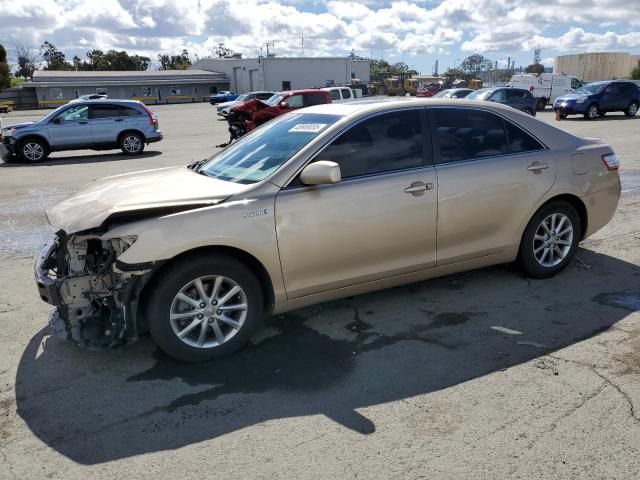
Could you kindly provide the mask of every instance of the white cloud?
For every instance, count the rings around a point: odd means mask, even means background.
[[[50,41],[70,57],[92,48],[117,48],[154,57],[159,52],[176,52],[185,48],[201,56],[210,55],[219,42],[246,55],[252,55],[268,40],[276,41],[275,51],[280,55],[300,54],[303,34],[306,55],[343,55],[354,49],[357,53],[389,56],[393,53],[413,55],[463,51],[483,53],[500,52],[500,56],[542,48],[546,54],[576,51],[613,49],[626,50],[640,48],[640,0],[453,0],[410,2],[406,0],[372,1],[338,0],[307,2],[292,0],[100,0],[98,9],[94,0],[0,0],[3,27],[0,41],[10,48],[17,43],[38,47],[45,40]]]

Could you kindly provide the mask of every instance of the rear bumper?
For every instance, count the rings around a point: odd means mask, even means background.
[[[156,131],[155,133],[150,136],[149,135],[146,139],[147,143],[151,143],[158,142],[162,140],[163,140],[163,133],[160,131]]]
[[[619,177],[609,187],[582,198],[586,206],[588,215],[588,222],[586,234],[583,236],[586,238],[592,235],[610,222],[616,211],[619,201],[621,193],[621,187]]]

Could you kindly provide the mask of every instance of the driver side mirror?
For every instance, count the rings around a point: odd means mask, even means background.
[[[50,121],[52,122],[50,123],[59,124],[61,123],[61,119],[60,117],[56,117]]]
[[[283,109],[287,109],[289,108],[289,104],[285,101],[282,101],[279,105],[280,108]]]
[[[337,163],[330,161],[317,161],[306,166],[300,174],[300,181],[305,185],[314,185],[333,184],[341,181],[341,173],[339,165]]]

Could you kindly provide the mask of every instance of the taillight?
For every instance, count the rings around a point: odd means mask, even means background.
[[[149,118],[150,125],[155,127],[153,128],[157,128],[157,122],[154,117],[154,112],[147,107],[144,103],[140,103],[140,104],[147,114]]]
[[[606,167],[608,171],[614,171],[619,169],[619,164],[620,166],[619,160],[616,154],[614,153],[608,153],[610,154],[605,154],[601,156],[602,160]]]

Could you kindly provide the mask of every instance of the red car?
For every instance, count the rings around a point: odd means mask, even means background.
[[[417,90],[416,97],[431,97],[444,89],[443,85],[438,83],[434,83],[421,87]]]
[[[229,128],[232,140],[237,138],[276,117],[294,110],[315,105],[332,103],[330,94],[327,91],[315,89],[307,89],[305,90],[294,90],[277,93],[267,100],[263,101],[257,99],[253,99],[231,108],[228,116]]]

